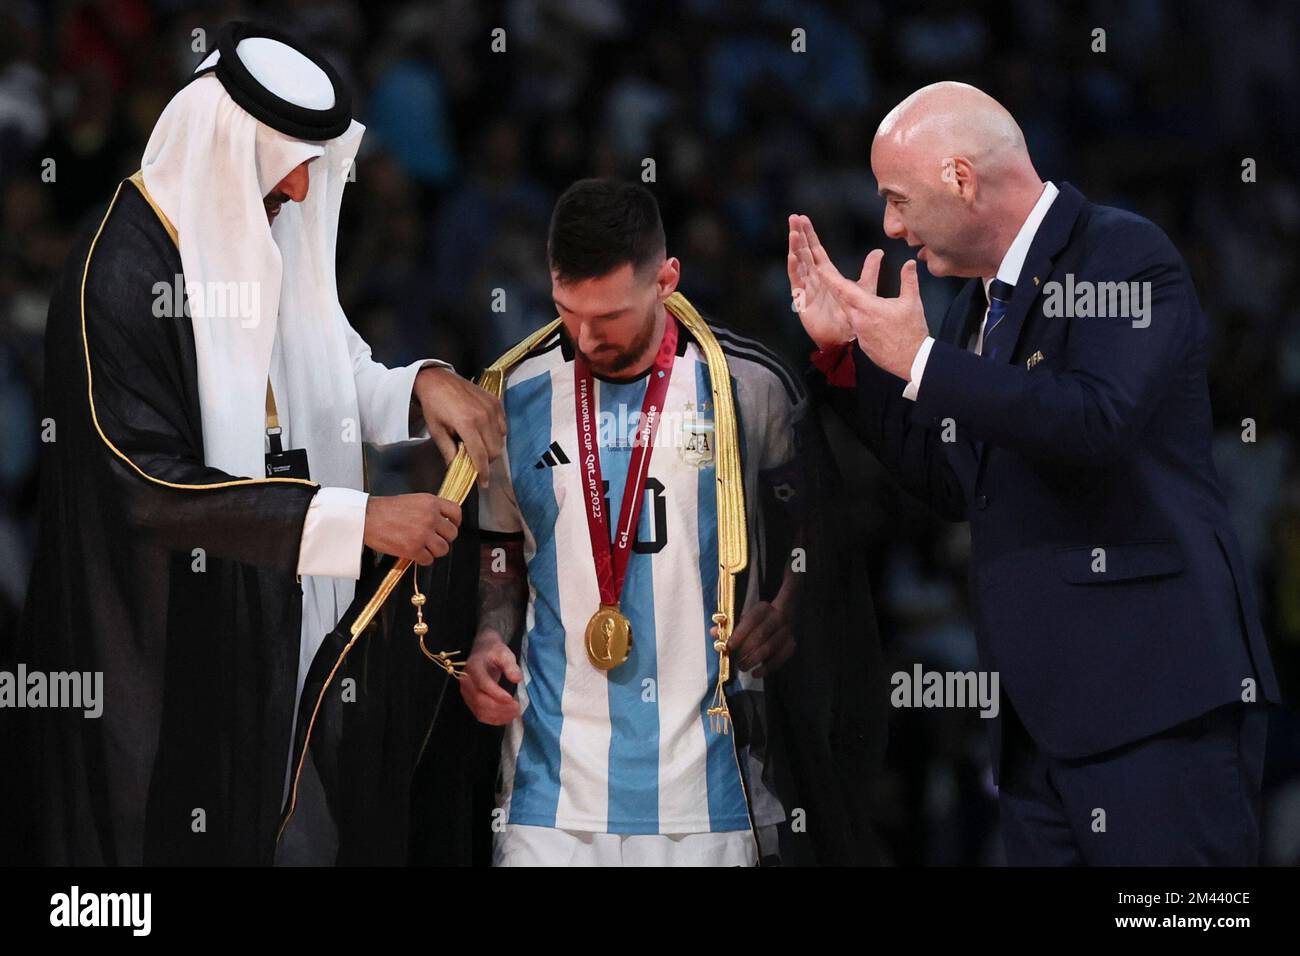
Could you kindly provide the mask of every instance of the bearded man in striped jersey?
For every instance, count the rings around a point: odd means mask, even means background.
[[[836,702],[846,659],[859,668],[875,638],[869,611],[851,606],[849,574],[834,553],[826,512],[814,513],[809,503],[832,501],[831,468],[809,466],[822,447],[802,381],[761,344],[703,320],[677,289],[682,264],[668,254],[657,202],[644,186],[586,179],[568,188],[553,212],[547,247],[558,318],[505,374],[506,446],[480,496],[480,622],[460,691],[470,710],[483,723],[504,726],[494,828],[495,865],[726,865],[868,858],[870,841],[861,805],[864,730],[842,733],[846,751],[835,751],[833,721],[853,719]]]

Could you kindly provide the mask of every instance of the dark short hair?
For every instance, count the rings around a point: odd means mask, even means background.
[[[666,239],[657,201],[649,190],[637,183],[592,178],[576,181],[561,195],[553,211],[548,234],[547,253],[551,270],[564,284],[603,276],[630,262],[637,271],[654,263],[666,252]]]

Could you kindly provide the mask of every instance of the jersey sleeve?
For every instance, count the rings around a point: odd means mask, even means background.
[[[756,478],[759,501],[764,506],[773,505],[785,512],[796,512],[804,503],[807,480],[799,436],[809,412],[810,405],[806,394],[788,371],[772,356],[759,358],[732,357],[732,370],[745,442],[745,469]]]
[[[524,528],[522,515],[514,492],[509,462],[508,445],[489,467],[489,483],[487,488],[481,490],[478,497],[480,530],[488,533],[513,535],[522,532]]]
[[[748,361],[737,377],[737,395],[748,446],[758,471],[762,473],[778,470],[792,462],[797,455],[796,426],[808,403],[800,397],[792,395],[780,377],[764,365]]]

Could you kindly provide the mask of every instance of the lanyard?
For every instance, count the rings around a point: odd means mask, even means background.
[[[277,409],[270,378],[268,375],[265,402],[266,431],[272,455],[282,452],[282,445],[281,436],[282,430],[279,424]]]
[[[594,402],[595,383],[588,364],[580,353],[575,354],[575,409],[584,487],[584,501],[601,602],[606,605],[617,605],[628,566],[656,431],[659,423],[675,357],[678,333],[676,320],[670,314],[647,385],[615,534],[611,543],[609,515],[604,502],[600,459],[596,432]]]

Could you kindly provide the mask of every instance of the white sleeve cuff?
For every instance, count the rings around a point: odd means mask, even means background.
[[[359,580],[368,494],[349,487],[323,487],[314,496],[308,508],[301,539],[297,574]]]
[[[909,380],[903,391],[903,397],[916,402],[921,381],[929,355],[935,340],[932,336],[927,336],[919,347],[911,367]]]

